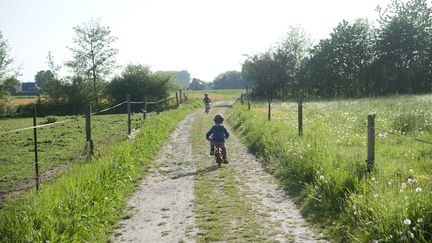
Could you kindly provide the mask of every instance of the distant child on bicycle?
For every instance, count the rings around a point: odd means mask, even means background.
[[[205,93],[204,96],[205,96],[203,100],[203,101],[205,104],[205,113],[207,113],[207,115],[210,109],[210,105],[212,101],[208,95],[208,93]]]
[[[228,164],[227,155],[225,144],[225,139],[229,138],[229,134],[228,132],[222,124],[224,120],[224,118],[221,114],[217,114],[214,118],[215,125],[213,125],[211,129],[206,133],[206,139],[210,141],[210,155],[214,155],[214,147],[216,144],[220,144],[222,148],[224,162]]]

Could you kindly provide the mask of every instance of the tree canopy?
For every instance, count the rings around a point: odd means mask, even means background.
[[[7,41],[3,36],[2,32],[0,30],[0,83],[1,87],[6,88],[7,88],[4,82],[6,78],[9,78],[9,76],[12,70],[11,67],[13,60],[10,56],[9,51],[10,53],[10,48]]]
[[[148,66],[137,64],[130,64],[125,67],[120,76],[116,76],[107,86],[107,95],[116,102],[123,102],[126,98],[126,94],[129,94],[132,100],[141,101],[146,97],[149,101],[159,100],[168,97],[170,86],[168,77],[158,74],[153,74]]]
[[[111,35],[111,31],[109,27],[101,24],[99,19],[93,19],[89,22],[82,25],[84,26],[78,26],[74,27],[75,37],[73,41],[76,46],[68,48],[72,51],[73,59],[66,62],[66,66],[70,68],[76,77],[79,77],[86,82],[92,82],[93,94],[96,97],[100,96],[102,89],[98,89],[98,82],[104,79],[107,75],[111,74],[116,66],[116,56],[118,53],[118,49],[114,48],[113,43],[118,39]]]
[[[294,94],[302,88],[308,96],[329,97],[356,97],[374,95],[383,95],[400,93],[423,93],[432,91],[432,10],[426,0],[412,0],[406,1],[394,0],[385,9],[377,8],[380,15],[377,28],[365,19],[359,19],[351,23],[343,20],[332,31],[329,38],[320,40],[318,44],[311,47],[304,34],[297,29],[291,28],[286,37],[275,47],[264,53],[249,57],[243,66],[243,73],[250,81],[256,85],[255,94],[262,95],[270,90],[274,90],[273,94],[279,97],[289,94]],[[268,70],[268,75],[262,70]]]
[[[38,72],[37,73],[35,76],[35,82],[39,88],[43,89],[44,84],[51,79],[54,79],[55,77],[53,73],[49,70],[42,70]]]
[[[237,71],[227,71],[225,72],[220,74],[215,77],[214,82],[214,89],[239,89],[246,88],[247,84],[247,83],[243,78],[241,72]]]

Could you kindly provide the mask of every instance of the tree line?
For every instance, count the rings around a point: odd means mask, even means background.
[[[378,7],[379,18],[374,24],[366,19],[358,19],[351,23],[343,20],[335,27],[328,38],[320,40],[317,44],[313,45],[303,29],[299,27],[291,27],[285,38],[267,51],[248,56],[242,67],[242,73],[246,79],[254,85],[254,94],[268,99],[283,98],[302,92],[306,95],[312,97],[358,97],[397,94],[412,94],[432,92],[432,10],[426,0],[411,0],[407,1],[393,0],[386,8]]]
[[[35,81],[40,88],[41,93],[47,95],[48,99],[43,105],[45,109],[52,109],[52,113],[62,110],[62,114],[68,113],[74,114],[83,112],[87,104],[92,104],[94,108],[103,107],[118,102],[126,100],[126,94],[130,94],[131,100],[141,100],[145,97],[149,100],[159,100],[168,97],[169,91],[183,86],[185,82],[189,82],[190,74],[185,70],[177,72],[152,72],[149,66],[141,64],[127,64],[119,75],[109,78],[118,67],[116,60],[118,49],[114,47],[117,37],[113,36],[109,27],[102,25],[100,19],[92,19],[87,23],[74,27],[73,46],[67,48],[72,52],[72,58],[61,65],[56,63],[50,51],[46,57],[49,70],[41,70],[35,76]],[[20,83],[17,79],[18,72],[13,72],[11,67],[13,60],[9,55],[9,45],[0,32],[0,115],[9,115],[15,111],[8,92],[9,88]],[[63,67],[68,68],[70,75],[61,77],[60,72]],[[183,83],[176,83],[178,81]]]

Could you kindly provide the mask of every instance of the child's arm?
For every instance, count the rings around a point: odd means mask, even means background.
[[[224,128],[225,139],[227,139],[229,136],[229,134],[225,127]]]
[[[206,139],[209,140],[211,135],[213,134],[213,126],[206,134]]]

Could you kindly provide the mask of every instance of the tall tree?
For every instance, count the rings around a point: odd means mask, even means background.
[[[291,26],[289,30],[286,35],[276,48],[275,58],[281,66],[282,70],[285,69],[284,72],[287,76],[285,79],[286,84],[285,88],[297,89],[300,88],[300,82],[298,74],[305,63],[310,54],[310,50],[312,46],[312,41],[307,35],[303,28],[299,26]],[[291,82],[290,84],[289,79]]]
[[[118,49],[114,48],[113,43],[118,39],[111,35],[111,31],[109,27],[101,24],[99,19],[95,20],[93,19],[88,23],[84,23],[83,26],[78,26],[74,27],[75,37],[73,40],[75,47],[69,47],[73,55],[73,59],[67,62],[66,65],[73,70],[75,76],[83,78],[92,82],[94,95],[96,99],[98,98],[97,82],[113,72],[116,62],[116,56],[118,53]]]
[[[49,70],[41,70],[36,74],[34,79],[36,84],[42,89],[43,89],[45,83],[50,82],[48,81],[55,78],[55,77],[53,73]]]
[[[13,59],[11,58],[9,53],[10,49],[9,47],[6,38],[5,40],[1,31],[0,32],[0,82],[3,82],[6,77],[10,74],[11,70],[11,68],[10,67],[13,61]]]
[[[51,52],[52,51],[49,51],[46,58],[47,59],[46,61],[49,68],[49,71],[53,74],[55,79],[58,79],[59,77],[59,73],[62,67],[61,65],[57,65],[54,60],[54,58]]]
[[[377,45],[378,49],[378,58],[374,65],[375,77],[380,80],[379,85],[379,89],[384,93],[395,93],[426,92],[431,90],[431,79],[432,57],[431,53],[432,39],[432,10],[428,5],[428,0],[412,0],[406,1],[394,0],[385,10],[379,9],[380,14]]]
[[[281,73],[286,73],[284,68],[286,63],[281,63],[278,59],[278,52],[274,52],[271,50],[267,51],[267,52],[250,56],[248,58],[245,62],[242,67],[242,74],[247,80],[253,84],[254,88],[254,94],[264,96],[268,102],[268,119],[271,120],[271,103],[279,91],[283,88],[284,84],[284,75],[281,75]]]
[[[10,49],[8,45],[7,40],[3,38],[2,32],[0,30],[0,115],[7,115],[15,112],[15,106],[12,101],[10,97],[9,90],[11,87],[19,84],[19,82],[14,75],[11,74],[13,70],[11,67],[13,60],[9,54]]]

